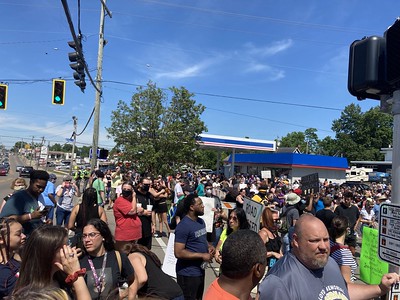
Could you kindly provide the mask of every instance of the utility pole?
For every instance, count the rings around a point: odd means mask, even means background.
[[[31,152],[30,150],[31,154],[30,157],[30,161],[29,166],[32,166],[33,153],[34,143],[33,145],[34,136],[32,136],[31,149],[30,148]]]
[[[39,167],[39,164],[42,152],[41,154],[41,151],[45,141],[45,137],[42,137],[42,141],[40,145],[40,150],[39,155],[36,161],[36,169],[40,168]],[[36,156],[36,152],[35,150],[35,154]]]
[[[74,123],[73,140],[72,151],[71,156],[70,163],[69,176],[70,174],[71,176],[74,165],[75,146],[76,142],[77,123],[77,121],[78,120],[74,115],[72,118]]]
[[[104,34],[104,28],[105,10],[110,17],[112,17],[110,12],[106,6],[106,0],[101,0],[100,28],[99,33],[99,37],[98,58],[97,65],[96,88],[95,104],[94,117],[93,140],[92,144],[92,148],[91,169],[94,170],[97,165],[97,158],[98,160],[97,154],[99,135],[100,111],[100,107],[102,92],[102,69],[103,53],[103,49],[105,45]]]

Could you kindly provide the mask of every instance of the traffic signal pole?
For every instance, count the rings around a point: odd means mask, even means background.
[[[93,137],[92,147],[91,170],[94,170],[97,165],[97,158],[98,160],[97,154],[99,135],[100,112],[100,108],[102,88],[102,63],[103,59],[104,37],[104,29],[105,13],[106,5],[105,6],[105,0],[101,2],[100,26],[99,35],[98,60],[97,63],[96,90],[95,101],[94,120]]]
[[[400,204],[400,183],[399,185],[400,179],[400,90],[395,90],[393,93],[392,104],[393,126],[393,138],[392,161],[392,192],[391,203],[396,204]],[[399,267],[391,264],[389,266],[389,271],[397,273],[399,272]]]

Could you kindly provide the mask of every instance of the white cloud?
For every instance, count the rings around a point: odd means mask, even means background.
[[[293,40],[291,39],[285,39],[283,40],[274,42],[269,45],[262,47],[256,47],[254,44],[250,43],[245,44],[246,49],[248,54],[254,56],[259,56],[263,57],[268,56],[272,56],[284,51],[290,48],[293,44]]]

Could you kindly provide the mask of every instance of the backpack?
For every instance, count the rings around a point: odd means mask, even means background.
[[[287,219],[287,215],[289,211],[295,208],[295,206],[288,206],[285,211],[281,214],[280,219],[281,225],[279,230],[278,230],[281,234],[282,236],[288,233],[290,227],[291,227]]]

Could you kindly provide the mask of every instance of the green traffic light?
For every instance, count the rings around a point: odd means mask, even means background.
[[[55,96],[55,100],[56,102],[60,102],[61,100],[60,96]]]
[[[3,102],[1,100],[0,102],[0,107],[4,106],[3,105]]]

